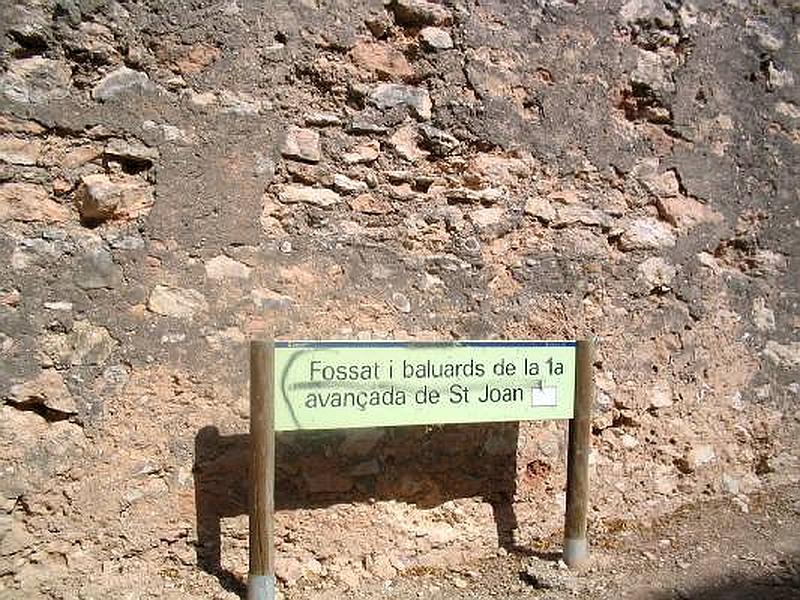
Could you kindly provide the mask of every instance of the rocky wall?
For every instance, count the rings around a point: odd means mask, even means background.
[[[181,598],[236,595],[247,571],[247,340],[253,336],[362,339],[571,338],[594,335],[599,338],[591,462],[593,532],[648,520],[703,497],[730,494],[747,511],[749,493],[766,485],[798,480],[798,254],[800,218],[797,187],[800,102],[796,80],[800,34],[795,4],[750,1],[376,1],[25,0],[0,7],[0,596],[9,598],[138,597]],[[348,585],[416,570],[458,566],[497,552],[542,548],[558,538],[563,516],[565,424],[524,424],[381,429],[280,435],[276,478],[278,574],[282,587]]]

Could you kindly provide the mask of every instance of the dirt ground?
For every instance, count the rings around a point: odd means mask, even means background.
[[[526,555],[501,553],[495,558],[447,572],[424,572],[364,587],[356,591],[303,589],[288,594],[286,599],[316,598],[322,599],[346,598],[354,600],[385,598],[400,600],[423,598],[448,600],[500,598],[562,600],[569,598],[652,600],[784,600],[800,598],[800,487],[792,486],[767,490],[754,497],[746,513],[738,503],[727,499],[702,502],[689,506],[647,528],[624,527],[617,531],[604,531],[595,535],[590,564],[579,572],[571,572],[560,560],[557,540],[553,539]]]

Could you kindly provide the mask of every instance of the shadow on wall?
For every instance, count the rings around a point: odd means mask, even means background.
[[[456,498],[481,497],[492,506],[500,545],[510,551],[523,551],[514,545],[514,532],[518,525],[513,509],[516,480],[516,452],[519,430],[519,423],[386,428],[314,432],[278,433],[276,445],[275,510],[324,507],[339,503],[389,499],[413,503],[422,508],[430,508]],[[197,561],[203,570],[216,576],[226,589],[242,595],[246,584],[221,566],[221,518],[248,514],[249,482],[249,434],[222,436],[216,427],[207,426],[196,434],[194,471],[198,536]]]

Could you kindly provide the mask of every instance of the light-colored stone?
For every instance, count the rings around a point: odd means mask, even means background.
[[[206,276],[210,279],[214,280],[231,279],[249,279],[252,271],[252,268],[244,264],[225,255],[220,255],[211,259],[205,263]]]
[[[493,207],[491,208],[481,208],[474,210],[469,213],[469,217],[473,224],[479,229],[484,230],[493,228],[503,223],[506,215],[505,209],[501,208]]]
[[[448,32],[442,28],[429,26],[422,29],[419,34],[420,40],[425,48],[433,51],[450,49],[454,46],[452,38]]]
[[[26,382],[12,386],[10,390],[10,398],[14,403],[26,405],[42,405],[49,409],[61,412],[74,414],[78,412],[77,405],[59,373],[54,369],[45,369],[35,378]]]
[[[625,251],[662,249],[675,246],[676,242],[675,234],[669,225],[652,217],[643,217],[629,222],[625,227],[620,239],[620,248]]]
[[[316,188],[308,186],[296,184],[289,184],[281,186],[278,190],[278,197],[281,202],[287,204],[303,203],[326,208],[334,205],[340,202],[341,198],[339,194],[331,190],[323,188]]]
[[[444,194],[448,201],[463,203],[471,203],[494,204],[501,200],[504,194],[503,190],[498,188],[486,188],[477,190],[468,188],[453,188],[445,191]]]
[[[347,201],[351,209],[357,212],[369,214],[385,214],[392,212],[393,208],[391,204],[382,198],[377,198],[370,194],[364,193]]]
[[[800,367],[800,342],[792,342],[785,344],[770,339],[766,344],[764,351],[764,355],[768,358],[775,364],[780,367],[787,368],[795,368]]]
[[[47,129],[35,121],[23,119],[9,115],[0,115],[0,132],[5,133],[11,133],[24,134],[39,135],[45,132]]]
[[[73,280],[78,288],[88,290],[118,287],[122,281],[122,270],[114,261],[110,252],[102,247],[93,247],[86,250],[79,258],[78,263],[73,275]]]
[[[637,179],[654,195],[658,197],[668,197],[677,196],[680,192],[680,186],[676,172],[672,169],[661,171],[661,161],[655,157],[649,157],[638,160],[632,171],[632,175]]]
[[[5,183],[0,185],[0,222],[7,221],[60,223],[68,221],[71,217],[71,211],[66,207],[52,200],[46,190],[38,185],[26,183]]]
[[[42,152],[42,143],[37,139],[27,139],[9,135],[2,135],[0,138],[0,161],[18,165],[36,165],[39,158]]]
[[[369,95],[370,102],[378,108],[383,110],[401,107],[405,107],[410,110],[413,115],[422,120],[427,120],[431,118],[432,103],[428,91],[422,88],[408,85],[389,83],[382,83],[375,87]]]
[[[155,90],[155,86],[150,80],[146,73],[134,70],[124,66],[122,66],[104,76],[92,90],[92,96],[95,100],[104,101],[102,102],[113,100],[131,94],[143,94],[151,92]]]
[[[320,138],[319,133],[311,129],[302,128],[295,126],[291,126],[286,131],[281,142],[280,151],[284,157],[312,163],[316,163],[320,161],[322,157],[320,146]]]
[[[318,112],[310,112],[304,115],[304,123],[308,126],[324,127],[337,126],[342,124],[342,120],[338,114],[327,112]]]
[[[414,163],[424,159],[430,154],[419,148],[417,143],[418,137],[416,128],[411,124],[406,124],[395,131],[388,141],[389,145],[400,157],[409,162]]]
[[[632,84],[645,87],[657,94],[671,93],[675,91],[675,85],[670,77],[665,70],[662,58],[658,53],[645,50],[639,50],[636,69],[631,73],[630,79]]]
[[[414,73],[413,69],[403,53],[388,43],[382,42],[358,42],[351,51],[351,56],[354,63],[361,68],[377,74],[383,78],[398,79],[406,79],[412,77]]]
[[[343,159],[346,164],[368,164],[374,162],[380,156],[380,143],[374,139],[370,141],[359,144],[348,152],[344,154]]]
[[[159,153],[157,149],[149,147],[140,141],[135,139],[130,140],[119,138],[112,138],[105,144],[104,153],[106,156],[147,163],[155,163],[159,157]]]
[[[767,307],[766,300],[761,297],[753,299],[751,313],[754,323],[759,330],[767,332],[775,330],[776,324],[775,315],[773,310]]]
[[[294,299],[290,296],[265,288],[257,288],[251,291],[251,298],[255,306],[261,310],[284,310],[290,308],[294,303]]]
[[[333,186],[338,192],[346,194],[357,194],[366,192],[369,189],[366,183],[358,180],[352,179],[342,174],[335,174],[333,177]]]
[[[716,454],[713,446],[709,444],[693,444],[684,457],[685,466],[690,473],[702,466],[710,463],[715,460]]]
[[[398,23],[409,26],[418,25],[445,25],[452,22],[452,13],[444,6],[425,0],[395,0],[390,4]]]
[[[663,0],[630,0],[624,4],[620,10],[620,15],[624,21],[628,23],[651,22],[666,28],[672,27],[674,23],[674,16],[667,9]]]
[[[66,98],[70,94],[71,74],[69,68],[63,63],[58,61],[39,57],[34,57],[12,61],[8,66],[4,74],[0,76],[0,92],[8,99],[15,102],[23,103],[38,104]]]
[[[173,287],[162,285],[156,285],[149,297],[147,305],[148,309],[157,314],[183,319],[190,319],[197,313],[206,311],[208,307],[205,297],[198,290]]]
[[[701,203],[693,198],[682,196],[660,198],[657,202],[657,207],[662,218],[671,224],[679,228],[685,230],[702,223],[719,223],[723,221],[722,215],[706,205]]]
[[[656,288],[663,289],[669,287],[677,273],[677,269],[661,257],[652,257],[645,260],[637,267],[640,275],[644,281],[648,292]]]
[[[110,176],[102,174],[84,176],[75,195],[75,202],[82,219],[87,221],[102,222],[109,220],[130,220],[148,214],[154,203],[152,187],[140,178],[134,176],[120,175]]]
[[[671,385],[667,382],[662,381],[655,384],[648,390],[647,397],[648,403],[650,408],[657,409],[667,408],[673,405],[673,391]]]
[[[539,196],[535,196],[527,199],[525,204],[524,213],[534,217],[546,223],[553,221],[556,217],[556,211],[548,199]]]
[[[76,366],[96,366],[104,364],[118,344],[106,328],[92,323],[87,320],[76,320],[73,324],[71,331],[66,334],[55,334],[44,336],[40,341],[40,346],[44,355],[42,362],[45,367],[57,366],[61,367]]]
[[[610,227],[612,220],[605,212],[586,206],[578,204],[569,205],[558,207],[556,211],[556,217],[552,223],[554,227],[567,227],[577,225]]]

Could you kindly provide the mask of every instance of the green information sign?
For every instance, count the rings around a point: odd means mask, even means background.
[[[295,342],[275,341],[274,353],[275,430],[282,431],[411,425],[558,419],[572,419],[575,393],[575,361],[576,345],[574,341],[471,341],[452,343],[312,341]]]

